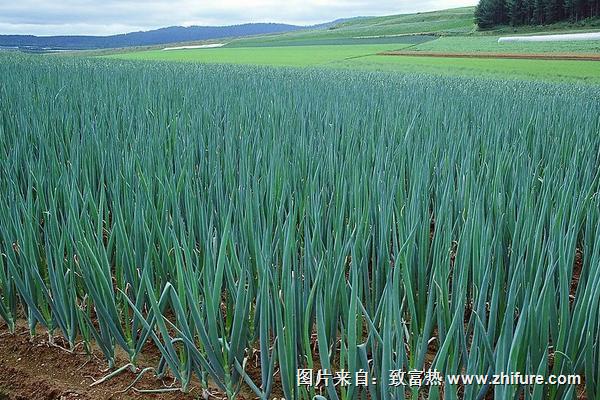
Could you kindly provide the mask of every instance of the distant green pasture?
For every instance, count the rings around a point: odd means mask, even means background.
[[[397,50],[415,47],[408,44],[387,45],[383,44],[372,45],[259,47],[198,49],[165,51],[142,51],[110,55],[111,58],[134,60],[155,60],[204,63],[263,65],[278,66],[343,68],[373,70],[396,71],[402,73],[428,73],[438,75],[508,78],[531,80],[560,81],[592,83],[600,83],[600,62],[586,61],[530,60],[444,58],[395,56],[384,56],[376,54],[388,50]]]
[[[243,42],[237,41],[233,41],[225,46],[226,48],[253,47],[270,47],[293,46],[336,45],[370,45],[374,44],[397,45],[403,46],[408,45],[417,45],[437,39],[437,36],[427,35],[403,35],[401,36],[389,36],[362,38],[288,38],[284,37],[277,40],[265,40],[265,37],[257,38],[254,40],[247,40]]]
[[[418,57],[410,56],[369,56],[362,58],[339,62],[336,66],[351,68],[358,68],[368,70],[395,71],[406,73],[427,73],[442,75],[504,78],[530,80],[539,80],[557,82],[574,82],[596,84],[600,84],[600,62],[590,61],[544,60],[514,59],[489,59]]]
[[[373,55],[386,50],[407,48],[411,44],[398,44],[394,45],[376,44],[374,45],[348,45],[340,46],[336,45],[269,47],[223,48],[176,50],[165,51],[161,50],[135,52],[112,55],[111,58],[144,60],[186,61],[208,63],[241,64],[285,66],[312,66],[342,62],[359,57]]]
[[[600,53],[600,41],[582,41],[560,42],[544,42],[498,43],[499,36],[448,36],[418,44],[415,46],[411,47],[411,51],[455,52],[488,52],[511,53]]]

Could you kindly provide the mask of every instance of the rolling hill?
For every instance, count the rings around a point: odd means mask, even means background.
[[[473,15],[473,6],[430,12],[373,17],[366,16],[341,19],[311,26],[304,26],[270,23],[257,23],[227,26],[198,26],[186,27],[176,26],[147,31],[134,32],[109,36],[42,36],[20,35],[0,35],[0,47],[17,47],[23,50],[85,50],[153,46],[176,43],[195,42],[227,38],[231,47],[276,46],[315,44],[334,44],[341,39],[347,40],[366,39],[365,42],[375,42],[388,41],[395,36],[425,33],[439,35],[468,33],[474,30]]]
[[[75,50],[130,47],[137,46],[147,46],[181,42],[208,40],[229,37],[237,37],[277,33],[301,30],[307,27],[293,25],[269,23],[254,23],[230,26],[196,26],[186,27],[176,26],[147,31],[134,32],[107,36],[43,36],[21,35],[0,35],[0,46],[34,50],[52,49]],[[324,23],[323,27],[328,26]]]
[[[341,39],[346,40],[350,39],[368,41],[374,41],[389,40],[397,36],[406,35],[463,35],[475,31],[474,16],[474,7],[462,7],[458,8],[436,11],[375,17],[361,17],[333,24],[326,29],[316,29],[300,30],[272,35],[236,39],[227,46],[233,47],[306,45],[307,44],[329,44]]]

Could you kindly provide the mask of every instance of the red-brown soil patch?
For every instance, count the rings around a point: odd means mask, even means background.
[[[127,388],[136,378],[136,374],[126,371],[101,384],[91,387],[90,384],[108,374],[105,363],[98,353],[98,357],[90,357],[82,352],[80,345],[73,354],[48,344],[48,337],[45,332],[30,338],[28,329],[20,324],[15,334],[9,334],[4,324],[0,323],[0,400],[105,400],[146,399],[189,400],[203,397],[203,390],[195,381],[192,385],[189,393],[176,392],[156,394],[138,393],[131,389],[125,393],[119,393]],[[161,389],[174,383],[172,379],[158,380],[152,373],[148,373],[134,386],[138,389]],[[140,367],[155,366],[158,360],[140,360]],[[126,358],[119,358],[117,367],[127,364]],[[215,399],[224,397],[211,391],[217,397],[209,397]]]
[[[576,250],[575,259],[573,265],[573,271],[572,278],[570,286],[570,295],[571,301],[574,301],[575,297],[579,284],[582,272],[583,266],[583,253],[578,247]]]
[[[385,51],[377,55],[396,56],[431,57],[448,58],[471,58],[494,59],[517,59],[550,60],[565,60],[588,61],[600,61],[600,54],[586,54],[564,53],[506,53],[484,52],[438,52],[416,51]]]

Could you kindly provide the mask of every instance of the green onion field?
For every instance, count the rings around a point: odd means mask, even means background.
[[[106,382],[126,370],[174,380],[171,389],[186,392],[199,385],[233,399],[556,399],[600,399],[600,86],[591,84],[512,80],[345,69],[268,67],[1,54],[0,63],[0,321],[13,332],[22,320],[31,334],[42,332],[63,339],[63,348],[90,352],[95,347],[107,367]],[[448,374],[580,374],[580,385],[445,385],[424,387],[392,386],[388,379],[389,370],[432,370]],[[297,385],[297,369],[366,371],[378,384],[318,389]],[[156,365],[140,369],[139,358],[150,351],[159,354]]]

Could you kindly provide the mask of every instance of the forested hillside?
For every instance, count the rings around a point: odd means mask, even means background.
[[[475,12],[475,17],[478,25],[482,28],[489,28],[498,25],[504,25],[509,24],[514,26],[523,25],[535,25],[548,24],[563,21],[579,21],[587,18],[600,16],[600,0],[480,0]]]

